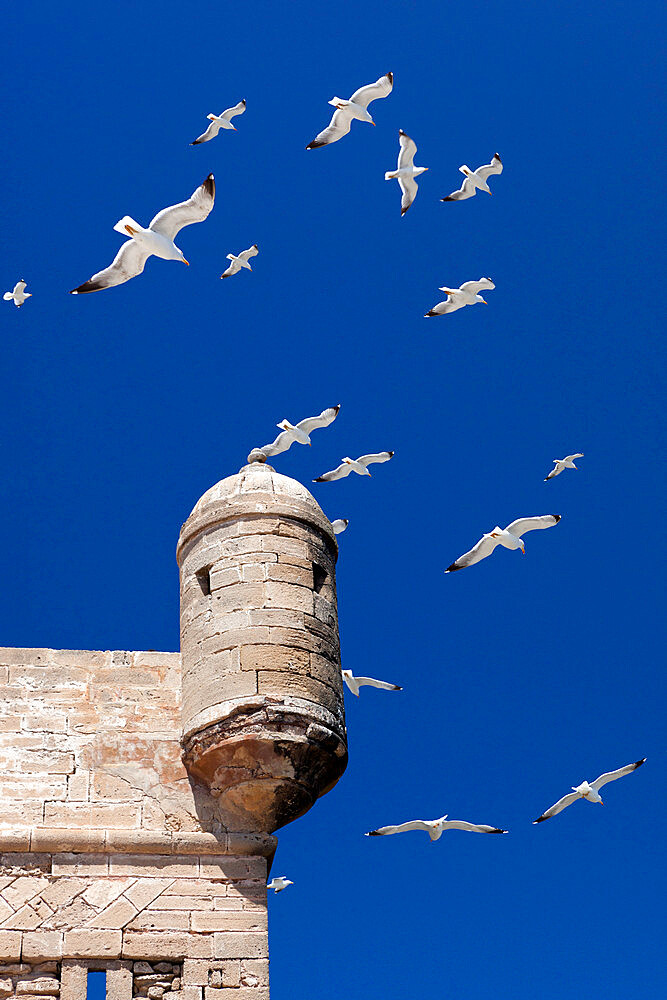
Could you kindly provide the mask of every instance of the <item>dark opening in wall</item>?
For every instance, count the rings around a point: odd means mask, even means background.
[[[320,593],[327,579],[327,571],[317,563],[313,561],[313,587],[316,593]]]
[[[196,573],[196,577],[201,589],[203,596],[209,596],[211,592],[211,587],[210,576],[211,566],[203,568]]]
[[[105,1000],[107,994],[106,989],[106,971],[89,971],[87,975],[87,990],[86,994],[87,1000]]]

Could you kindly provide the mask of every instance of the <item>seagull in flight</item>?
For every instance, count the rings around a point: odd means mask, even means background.
[[[239,272],[242,267],[252,271],[252,267],[248,263],[249,258],[258,255],[259,252],[256,244],[251,247],[243,251],[237,256],[230,253],[226,257],[232,262],[220,277],[227,278]]]
[[[95,274],[86,282],[73,290],[70,294],[83,294],[105,289],[125,282],[141,273],[149,256],[154,255],[167,260],[177,260],[189,264],[182,252],[173,241],[182,228],[190,224],[205,221],[214,206],[215,186],[213,174],[209,174],[205,181],[199,186],[188,200],[161,210],[152,220],[146,229],[129,216],[124,216],[113,228],[118,232],[131,237],[121,247],[112,263],[105,269]]]
[[[446,830],[454,829],[477,833],[503,834],[509,832],[503,829],[481,824],[475,824],[460,820],[448,820],[447,814],[435,820],[414,820],[399,825],[382,827],[364,834],[368,836],[383,836],[415,830],[427,831],[432,841],[437,841]]]
[[[441,201],[455,201],[467,199],[475,195],[478,189],[492,194],[487,182],[489,176],[502,173],[503,165],[499,154],[495,153],[493,159],[489,164],[482,166],[473,171],[465,164],[458,168],[465,177],[460,189],[441,199]]]
[[[351,670],[342,670],[342,677],[349,690],[358,698],[360,686],[370,686],[384,690],[397,691],[403,690],[400,686],[387,682],[368,677],[354,676]]]
[[[367,110],[368,106],[373,100],[386,97],[390,94],[393,88],[393,73],[389,72],[374,83],[364,86],[355,91],[348,100],[335,97],[328,103],[336,109],[328,127],[317,135],[315,139],[308,144],[307,150],[317,148],[337,141],[350,132],[352,119],[356,119],[376,125]]]
[[[282,891],[290,885],[294,884],[292,881],[283,876],[278,877],[273,877],[271,881],[267,885],[267,889],[274,889],[276,894]]]
[[[566,456],[564,459],[557,460],[553,460],[555,467],[547,476],[544,481],[547,481],[552,478],[559,475],[564,469],[575,469],[579,468],[574,464],[574,459],[584,457],[583,453],[578,453]]]
[[[260,448],[253,449],[246,460],[250,463],[258,462],[263,463],[269,458],[288,450],[294,442],[304,445],[311,445],[310,435],[314,430],[329,426],[336,418],[340,409],[340,403],[336,406],[326,409],[317,416],[307,418],[294,425],[285,419],[276,425],[283,431],[273,442]]]
[[[394,455],[394,451],[386,451],[381,453],[364,455],[354,460],[348,457],[342,458],[342,464],[335,469],[320,476],[313,480],[313,482],[327,482],[332,481],[346,477],[353,471],[360,475],[370,476],[367,466],[374,463],[381,463],[389,461]]]
[[[235,126],[231,123],[231,118],[246,112],[246,100],[244,99],[234,106],[225,110],[220,115],[210,114],[207,117],[211,122],[207,130],[190,144],[194,146],[211,140],[216,137],[221,129],[233,130],[237,130]]]
[[[426,318],[453,312],[465,306],[481,303],[488,304],[479,293],[483,289],[493,290],[496,286],[487,276],[475,281],[466,282],[456,289],[443,286],[439,289],[447,293],[447,299],[437,304],[425,314]]]
[[[345,531],[349,523],[349,519],[338,519],[331,522],[332,528],[335,534],[339,534]]]
[[[484,534],[472,549],[460,557],[446,569],[445,573],[453,572],[470,566],[491,555],[497,546],[501,545],[509,549],[521,549],[525,555],[524,543],[521,536],[531,530],[548,528],[558,523],[562,515],[543,515],[534,517],[520,518],[512,522],[504,529],[497,526],[490,532]]]
[[[3,296],[4,300],[8,301],[12,300],[17,308],[24,304],[26,298],[32,296],[32,293],[26,293],[25,290],[27,283],[21,278],[15,285],[12,291],[5,292]]]
[[[414,156],[417,150],[416,144],[403,130],[399,130],[399,152],[397,170],[385,172],[385,180],[397,179],[402,192],[401,209],[401,217],[405,214],[416,197],[418,186],[414,178],[418,176],[429,169],[428,167],[417,167],[413,165]]]
[[[555,816],[578,799],[583,798],[593,803],[604,804],[599,794],[599,789],[609,782],[616,780],[631,773],[643,764],[647,758],[642,759],[613,771],[605,773],[590,783],[585,780],[578,786],[572,786],[572,792],[564,796],[547,810],[535,821],[534,825]]]

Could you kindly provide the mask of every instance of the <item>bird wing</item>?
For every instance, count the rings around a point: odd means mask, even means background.
[[[611,772],[606,772],[590,783],[591,787],[597,792],[604,785],[619,778],[631,773],[643,764],[646,758],[620,768]]]
[[[496,828],[487,825],[470,823],[465,821],[458,820],[444,821],[444,829],[454,829],[478,833],[504,833],[509,832],[500,828]]]
[[[386,97],[390,94],[393,88],[393,73],[390,72],[385,75],[373,83],[360,88],[353,93],[350,98],[351,102],[365,108],[374,100]]]
[[[466,282],[460,286],[460,290],[476,295],[482,290],[491,290],[495,289],[495,285],[491,279],[483,277],[476,281],[470,281]]]
[[[241,265],[238,259],[234,259],[220,277],[223,278],[231,276],[237,273],[241,269]]]
[[[416,143],[404,132],[399,129],[399,146],[400,146],[397,166],[398,170],[405,169],[412,169],[413,165],[414,156],[417,150]]]
[[[443,201],[458,200],[464,200],[476,195],[476,189],[473,181],[466,177],[463,182],[460,188],[456,190],[441,200]]]
[[[204,133],[192,142],[191,145],[201,144],[202,143],[210,140],[216,137],[221,127],[220,123],[216,121],[212,121]]]
[[[581,797],[578,792],[571,792],[564,796],[542,814],[534,823],[535,824],[543,821],[554,816],[559,813],[579,798]]]
[[[349,519],[337,519],[330,523],[335,534],[339,534],[346,530],[349,523]]]
[[[337,141],[345,135],[349,133],[351,127],[352,115],[350,111],[345,107],[335,110],[328,127],[317,135],[305,149],[313,149]]]
[[[544,515],[534,517],[520,518],[510,523],[505,530],[518,537],[521,537],[526,532],[537,529],[544,529],[553,526],[559,522],[561,515]]]
[[[496,152],[490,164],[479,167],[475,172],[478,176],[478,177],[484,181],[491,175],[502,173],[503,165],[499,156]]]
[[[261,447],[261,452],[268,458],[286,451],[290,448],[295,439],[290,431],[284,429],[276,438],[273,442]]]
[[[340,403],[337,406],[328,408],[321,412],[318,416],[310,417],[298,422],[296,426],[307,434],[316,429],[328,426],[334,421],[337,416],[340,409]]]
[[[577,453],[575,454],[566,456],[565,461],[571,461],[578,458],[584,457],[584,453]]]
[[[393,457],[394,453],[393,451],[387,451],[380,453],[363,455],[356,459],[357,462],[365,467],[371,464],[378,463],[383,463],[389,460]]]
[[[554,460],[555,465],[553,469],[549,472],[545,480],[546,481],[558,475],[563,471],[564,467],[558,460]]]
[[[415,198],[418,190],[418,186],[414,178],[399,176],[398,180],[402,193],[401,210],[402,217],[408,210]]]
[[[95,274],[86,282],[72,290],[71,294],[85,294],[124,283],[142,272],[146,261],[150,255],[150,251],[146,249],[134,239],[129,239],[122,245],[112,263],[106,268]]]
[[[375,836],[395,834],[415,830],[423,830],[430,833],[431,828],[427,821],[419,820],[414,820],[398,825],[382,827],[368,833],[367,836]]]
[[[443,315],[450,312],[454,311],[460,307],[460,306],[449,294],[447,299],[438,303],[433,307],[429,311],[425,316]]]
[[[403,690],[400,686],[391,683],[378,680],[368,677],[356,677],[357,684],[360,686],[370,686],[385,690]]]
[[[204,221],[213,208],[215,195],[215,184],[213,174],[209,174],[205,181],[196,189],[188,200],[163,209],[152,219],[149,228],[155,232],[164,236],[168,239],[173,240],[179,231],[187,225]]]
[[[246,103],[245,99],[230,108],[225,110],[220,117],[224,118],[228,121],[233,117],[241,114],[246,111]]]
[[[27,286],[27,282],[21,280],[16,283],[13,292],[19,294],[23,292]]]
[[[445,570],[445,573],[452,572],[465,568],[474,564],[491,555],[499,543],[498,539],[493,537],[489,534],[485,534],[471,549],[460,557]]]
[[[335,469],[313,480],[313,482],[327,482],[343,478],[349,475],[353,468],[347,463],[343,463]]]

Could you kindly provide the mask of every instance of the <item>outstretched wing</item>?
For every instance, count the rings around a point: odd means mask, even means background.
[[[340,409],[340,403],[337,406],[328,408],[323,411],[317,416],[307,418],[299,422],[296,426],[307,434],[316,429],[325,427],[331,424],[337,416]]]
[[[584,453],[577,453],[575,454],[566,456],[565,461],[571,461],[578,458],[584,457]]]
[[[382,827],[367,833],[366,836],[377,836],[388,835],[415,830],[423,830],[430,833],[431,828],[427,822],[422,820],[414,820],[399,825]]]
[[[564,796],[542,814],[534,823],[534,825],[554,816],[559,813],[579,798],[582,797],[576,792],[572,792]]]
[[[402,192],[401,209],[401,217],[405,214],[411,205],[415,198],[419,187],[413,177],[405,177],[399,176],[398,181]]]
[[[221,127],[220,123],[216,121],[212,121],[206,131],[191,143],[189,144],[193,145],[200,144],[209,141],[215,137],[216,137]]]
[[[460,188],[449,195],[441,199],[441,201],[464,200],[476,195],[476,189],[473,181],[466,177],[463,182]]]
[[[486,181],[489,176],[495,174],[500,174],[503,169],[503,165],[499,156],[496,152],[490,164],[479,167],[475,172],[483,181]]]
[[[343,463],[336,468],[336,469],[326,473],[319,477],[313,480],[313,482],[327,482],[332,481],[346,477],[351,473],[352,469],[351,465],[347,463]]]
[[[426,317],[438,316],[455,311],[461,307],[462,303],[456,301],[451,292],[450,292],[447,299],[438,303],[433,307],[429,311],[425,316]]]
[[[220,117],[224,118],[228,121],[233,117],[241,114],[246,111],[246,100],[244,99],[231,108],[225,110]]]
[[[483,277],[476,281],[468,281],[461,285],[461,290],[476,295],[482,290],[491,290],[495,289],[495,285],[493,281],[487,277]]]
[[[261,447],[261,452],[268,458],[287,451],[291,446],[295,439],[290,431],[286,430],[281,432],[273,442]]]
[[[241,268],[241,265],[238,259],[233,259],[223,274],[221,274],[221,278],[227,278],[239,272]]]
[[[331,525],[333,530],[336,535],[341,533],[346,530],[349,523],[349,519],[337,519],[333,521],[332,520]]]
[[[365,467],[371,464],[378,463],[383,463],[388,461],[393,457],[394,453],[393,451],[387,451],[380,453],[363,455],[356,459],[357,462]]]
[[[445,573],[453,572],[470,566],[491,555],[499,543],[498,539],[491,536],[491,534],[485,534],[471,550],[461,556],[445,570]]]
[[[645,762],[645,758],[611,772],[604,773],[589,784],[598,792],[601,787],[608,783],[631,773],[639,767]]]
[[[374,100],[386,97],[390,94],[393,88],[393,73],[391,71],[373,83],[362,87],[355,91],[350,97],[350,101],[365,108]]]
[[[253,245],[253,246],[241,252],[238,256],[239,258],[247,263],[248,259],[255,256],[259,253],[257,245]]]
[[[308,145],[305,149],[311,149],[320,147],[337,141],[345,135],[349,133],[351,127],[352,115],[347,108],[343,107],[335,110],[328,127],[317,135]]]
[[[495,834],[506,833],[509,831],[499,828],[495,828],[487,825],[470,823],[465,821],[456,820],[450,821],[444,821],[444,829],[454,829],[478,833],[491,833]]]
[[[416,144],[403,130],[399,130],[399,154],[397,166],[398,170],[407,169],[412,169],[413,165],[414,156],[417,150]]]
[[[368,677],[358,677],[355,678],[359,686],[370,686],[385,690],[402,690],[402,687],[391,683],[378,680]]]
[[[558,523],[562,515],[544,515],[534,517],[516,519],[508,525],[505,530],[520,538],[524,533],[532,530],[548,528]]]
[[[71,294],[84,294],[100,290],[126,282],[142,272],[150,252],[134,239],[129,239],[122,245],[112,263],[105,269],[95,274],[86,282],[71,291]]]
[[[204,221],[213,208],[215,196],[215,184],[213,174],[209,174],[205,181],[197,188],[188,200],[161,210],[151,221],[149,228],[171,240],[175,237],[182,228],[191,224]]]

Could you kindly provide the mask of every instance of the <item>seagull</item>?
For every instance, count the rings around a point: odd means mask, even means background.
[[[502,173],[503,165],[498,153],[495,153],[491,162],[487,165],[482,166],[473,171],[465,164],[458,168],[466,177],[460,188],[444,198],[440,201],[455,201],[468,199],[476,194],[477,188],[492,195],[487,183],[487,178],[492,175]]]
[[[253,246],[243,251],[237,256],[230,253],[226,257],[232,262],[227,269],[220,277],[225,278],[229,277],[239,272],[242,267],[252,271],[252,269],[248,262],[248,259],[255,256],[259,253],[257,245],[255,243]]]
[[[481,289],[494,289],[495,285],[491,279],[484,277],[476,281],[469,281],[464,283],[457,290],[443,286],[439,289],[448,293],[447,299],[435,305],[424,317],[431,317],[453,312],[465,306],[481,303],[488,304],[479,293]]]
[[[394,451],[386,451],[381,453],[364,455],[354,460],[348,457],[342,458],[342,464],[335,469],[322,475],[313,480],[313,482],[328,482],[346,477],[353,471],[360,475],[371,475],[367,468],[368,464],[378,463],[382,463],[390,460],[394,456]]]
[[[562,515],[544,515],[535,517],[519,518],[503,529],[497,526],[490,533],[485,533],[472,549],[460,557],[444,571],[448,573],[468,567],[491,555],[499,544],[509,549],[521,549],[525,555],[524,545],[521,535],[528,531],[547,528],[556,525],[560,520]]]
[[[574,459],[584,457],[583,453],[577,453],[575,454],[566,456],[564,459],[557,460],[553,460],[555,467],[547,476],[544,481],[547,481],[552,478],[559,475],[565,468],[574,469],[579,468],[574,464]]]
[[[475,824],[460,820],[447,820],[447,814],[438,819],[432,820],[414,820],[399,825],[382,827],[364,834],[368,836],[380,836],[416,830],[423,830],[428,832],[432,841],[437,841],[446,830],[454,829],[477,833],[505,834],[510,831],[486,825]]]
[[[418,186],[414,178],[429,169],[428,167],[414,167],[413,161],[417,148],[415,143],[403,130],[399,130],[399,153],[396,171],[385,172],[385,180],[397,179],[402,192],[401,209],[401,217],[405,214],[416,197]]]
[[[393,89],[393,73],[389,72],[374,83],[361,87],[353,93],[349,100],[342,99],[335,97],[328,103],[336,108],[328,127],[320,133],[316,137],[306,148],[308,150],[329,144],[339,140],[350,131],[352,119],[356,118],[374,125],[373,120],[367,110],[368,105],[375,99],[387,97]]]
[[[572,786],[573,791],[563,797],[540,816],[533,825],[544,821],[559,813],[578,799],[583,798],[590,802],[604,804],[598,792],[605,784],[631,773],[643,764],[647,758],[642,759],[613,771],[605,773],[590,783],[585,780],[578,786]]]
[[[267,889],[274,889],[276,894],[289,886],[295,884],[284,876],[274,877],[267,885]]]
[[[276,425],[283,430],[273,442],[262,447],[254,449],[248,456],[247,460],[249,463],[264,462],[269,458],[288,450],[295,441],[303,445],[311,445],[310,434],[314,430],[329,426],[336,418],[340,409],[340,403],[334,407],[327,408],[317,416],[307,418],[294,425],[285,419]]]
[[[349,523],[349,519],[337,519],[330,523],[335,534],[339,534],[345,531]]]
[[[368,677],[354,676],[351,670],[342,670],[342,676],[344,681],[348,688],[355,696],[359,697],[359,690],[361,686],[369,686],[385,690],[398,691],[403,690],[400,686],[387,682]]]
[[[25,290],[27,283],[21,278],[15,285],[12,291],[4,292],[3,299],[7,301],[12,300],[14,301],[15,306],[19,307],[24,304],[26,298],[32,296],[32,293],[26,293]]]
[[[88,281],[71,291],[71,294],[81,294],[93,292],[124,283],[142,272],[149,256],[154,255],[167,260],[178,260],[188,264],[181,250],[172,242],[183,227],[206,220],[214,204],[215,186],[213,174],[209,174],[205,181],[197,188],[188,200],[161,210],[151,221],[146,230],[128,216],[124,216],[113,228],[118,232],[133,237],[122,245],[111,265],[91,277]]]
[[[231,118],[246,112],[246,100],[244,99],[236,105],[224,111],[219,115],[210,114],[206,117],[212,122],[205,132],[192,142],[190,145],[194,145],[209,141],[217,136],[221,128],[231,130],[237,130],[235,126],[231,124]]]

